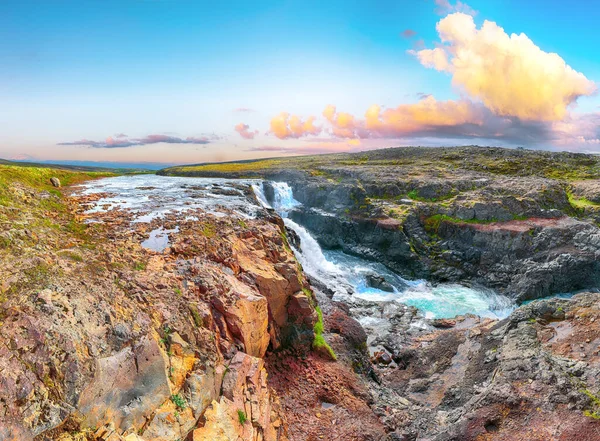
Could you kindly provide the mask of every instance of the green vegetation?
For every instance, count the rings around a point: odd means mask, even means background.
[[[203,319],[195,305],[189,305],[189,309],[193,319],[194,323],[197,327],[203,327],[204,323]]]
[[[416,169],[421,168],[438,171],[462,169],[508,176],[535,176],[568,181],[600,178],[600,158],[593,155],[522,150],[516,150],[488,147],[469,146],[465,147],[434,148],[404,147],[384,149],[350,154],[346,153],[284,158],[275,158],[260,160],[172,167],[158,173],[174,175],[221,176],[227,175],[260,177],[271,171],[281,169],[299,169],[308,171],[312,176],[322,176],[337,181],[329,168],[337,166],[348,167],[397,166]]]
[[[142,271],[146,269],[146,263],[142,262],[136,262],[134,265],[134,270],[138,271]]]
[[[175,405],[178,409],[183,410],[187,407],[187,403],[184,398],[181,395],[177,394],[173,394],[175,395],[171,395],[171,400]]]
[[[502,222],[494,218],[487,220],[474,219],[466,220],[461,219],[442,214],[437,214],[432,216],[428,217],[424,220],[424,227],[427,232],[433,234],[437,234],[442,223],[447,222],[447,223],[462,224],[466,223],[473,224],[489,224],[491,223]],[[524,216],[514,215],[512,220],[527,220],[528,218]]]
[[[247,416],[245,412],[241,410],[238,410],[237,412],[238,416],[238,420],[241,425],[243,425],[245,424],[247,420]]]
[[[74,252],[68,251],[62,251],[61,254],[76,262],[82,262],[83,260],[82,256],[81,255]]]
[[[581,392],[588,397],[591,401],[592,409],[586,409],[583,414],[588,417],[592,418],[596,420],[600,420],[600,397],[587,389],[582,389]]]
[[[443,195],[438,197],[430,198],[426,198],[419,196],[418,191],[416,190],[412,190],[407,193],[408,198],[412,200],[423,202],[438,202],[447,200],[451,199],[457,195],[455,194],[450,193],[452,194]]]
[[[258,171],[275,167],[281,164],[283,161],[275,159],[276,160],[268,160],[246,161],[208,164],[187,166],[173,167],[169,168],[168,170],[170,174],[185,174],[202,172],[211,173],[245,173]]]
[[[216,233],[216,228],[214,224],[206,222],[204,222],[201,227],[201,231],[204,236],[208,238],[212,238],[215,237]]]
[[[67,170],[33,167],[26,167],[6,165],[0,165],[0,195],[6,193],[8,186],[16,182],[33,188],[39,190],[48,190],[56,195],[61,194],[50,184],[50,178],[57,177],[63,186],[67,186],[102,177],[113,176],[113,173],[101,172],[75,172]]]
[[[313,330],[314,332],[313,349],[323,352],[329,355],[332,360],[336,360],[337,356],[333,350],[325,340],[323,336],[324,329],[323,316],[321,308],[318,305],[315,309],[318,315],[318,319],[314,326]]]
[[[589,207],[600,207],[600,204],[591,201],[584,197],[576,198],[571,191],[567,191],[567,195],[569,203],[573,208],[579,211],[582,211]]]

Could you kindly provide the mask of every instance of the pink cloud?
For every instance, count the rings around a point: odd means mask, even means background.
[[[252,131],[249,130],[249,125],[243,123],[239,123],[234,127],[235,131],[239,133],[242,138],[247,139],[254,139],[255,136],[259,133],[258,130]]]
[[[95,148],[123,148],[163,143],[170,144],[187,144],[200,145],[210,143],[210,138],[206,137],[193,137],[181,138],[172,136],[156,134],[152,134],[142,138],[125,139],[118,136],[114,137],[108,137],[103,141],[95,141],[86,139],[82,139],[77,141],[59,143],[56,145],[71,146],[85,146]]]
[[[408,39],[416,36],[417,34],[417,32],[411,29],[405,29],[401,34],[403,38],[407,38]]]

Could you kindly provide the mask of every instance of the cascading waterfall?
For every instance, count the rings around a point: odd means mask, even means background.
[[[288,218],[288,213],[301,205],[293,196],[293,191],[286,182],[271,182],[274,191],[273,206],[268,203],[265,195],[263,183],[252,185],[257,197],[264,206],[275,209],[284,219],[284,224],[300,237],[300,250],[293,250],[307,274],[325,284],[337,295],[352,294],[358,297],[373,301],[395,300],[418,308],[429,318],[441,318],[470,313],[496,318],[506,317],[515,307],[514,302],[508,298],[497,294],[490,290],[478,290],[455,284],[442,284],[434,286],[424,280],[407,281],[381,264],[345,254],[341,251],[323,250],[318,243],[305,228]],[[374,274],[383,277],[393,288],[392,292],[385,291],[369,286],[366,277]]]

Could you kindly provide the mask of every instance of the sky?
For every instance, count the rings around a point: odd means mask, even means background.
[[[0,157],[11,159],[114,162],[195,163],[290,155],[363,150],[404,145],[489,145],[600,153],[600,56],[597,49],[600,4],[551,0],[411,0],[231,1],[224,2],[181,0],[1,0],[0,5]]]

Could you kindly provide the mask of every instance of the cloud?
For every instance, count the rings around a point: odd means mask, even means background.
[[[211,143],[209,137],[188,137],[184,139],[177,137],[165,135],[153,134],[142,138],[128,139],[116,139],[110,136],[103,141],[96,141],[85,139],[77,141],[59,143],[56,145],[69,146],[85,146],[95,148],[123,148],[163,143],[172,144],[187,144],[198,145]]]
[[[474,99],[481,100],[485,106],[497,115],[518,118],[529,121],[559,121],[567,115],[568,107],[580,97],[594,94],[597,89],[595,83],[589,80],[581,73],[574,70],[557,54],[544,52],[524,34],[508,34],[494,22],[486,21],[478,30],[472,16],[458,12],[449,15],[438,22],[437,29],[442,44],[435,48],[416,51],[411,51],[425,67],[431,68],[451,74],[453,84]]]
[[[270,132],[274,134],[277,138],[281,139],[298,138],[309,135],[318,135],[322,129],[314,125],[316,119],[314,116],[310,116],[304,121],[298,116],[289,114],[285,112],[282,112],[270,120]]]
[[[307,142],[318,144],[335,143],[342,139],[349,145],[358,145],[360,140],[373,139],[385,139],[430,138],[436,136],[453,139],[488,139],[528,145],[552,140],[553,127],[551,123],[542,121],[524,121],[514,117],[497,116],[481,103],[474,102],[466,98],[456,100],[438,101],[432,95],[418,94],[420,100],[416,103],[402,104],[394,108],[384,108],[378,105],[373,105],[367,109],[362,117],[345,112],[341,112],[333,105],[327,105],[322,114],[328,123],[324,131],[330,134],[331,138],[316,137],[308,138]],[[303,131],[301,136],[292,135],[287,114],[281,114],[271,120],[271,132],[282,139],[299,137],[308,134]]]
[[[364,122],[359,120],[349,113],[337,111],[336,106],[332,105],[327,105],[322,114],[328,121],[332,127],[331,133],[335,136],[341,138],[365,138],[369,137],[369,133],[366,131]]]
[[[439,15],[445,15],[453,13],[458,12],[473,16],[477,15],[477,11],[476,11],[466,4],[459,0],[453,5],[447,0],[434,0],[437,7],[435,11]]]
[[[369,108],[366,113],[366,127],[369,132],[385,137],[392,137],[436,131],[444,127],[452,127],[466,125],[482,126],[484,122],[484,114],[481,108],[466,100],[438,102],[433,96],[429,96],[414,104],[405,104],[394,108],[382,110],[380,106],[374,105]]]
[[[118,133],[120,134],[116,134],[115,137],[116,138],[125,138],[129,137],[127,135],[123,133]]]
[[[254,139],[255,135],[259,134],[258,130],[252,131],[249,130],[249,125],[242,123],[240,123],[236,125],[234,129],[240,134],[242,138],[247,139]]]
[[[565,120],[553,123],[552,127],[554,144],[559,146],[568,147],[578,150],[586,150],[595,147],[596,151],[600,145],[600,112],[571,116],[565,119]]]
[[[417,34],[417,32],[411,29],[405,29],[401,34],[402,37],[405,38],[409,39],[416,36]]]
[[[242,107],[240,107],[235,109],[232,111],[239,113],[251,113],[255,112],[255,110],[250,108]]]

